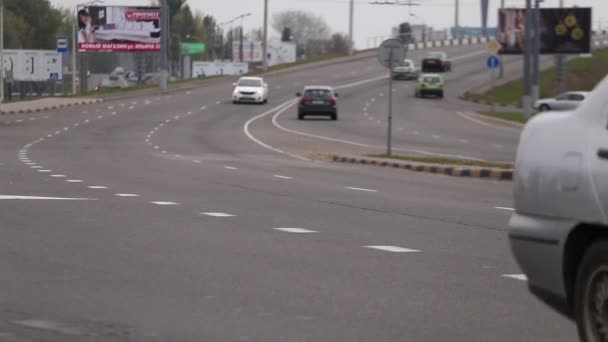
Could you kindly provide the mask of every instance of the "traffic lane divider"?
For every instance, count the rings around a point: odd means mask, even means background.
[[[363,157],[343,156],[333,154],[330,159],[335,162],[366,165],[391,168],[408,170],[409,171],[431,173],[457,177],[481,178],[494,180],[509,181],[513,180],[513,169],[508,169],[481,167],[465,167],[453,165],[445,165],[431,164],[416,162],[411,162],[395,160],[389,160],[385,161],[372,158]]]
[[[65,108],[76,106],[87,105],[95,104],[104,102],[104,99],[86,99],[88,100],[83,100],[62,104],[52,105],[48,106],[27,108],[20,109],[6,110],[0,110],[0,115],[6,115],[32,113],[36,113]]]

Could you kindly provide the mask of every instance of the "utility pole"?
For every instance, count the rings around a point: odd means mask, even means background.
[[[532,45],[533,49],[532,60],[532,103],[539,99],[539,70],[540,40],[540,0],[535,0],[535,6],[532,18],[533,22],[532,26],[534,31],[533,36],[533,41]]]
[[[455,0],[455,22],[454,26],[455,30],[455,34],[459,39],[460,37],[460,31],[459,18],[460,2],[459,0]],[[457,37],[452,37],[455,38]]]
[[[161,53],[160,57],[161,61],[160,89],[163,91],[167,90],[168,86],[168,75],[169,71],[168,60],[169,38],[169,14],[170,16],[167,0],[161,0]]]
[[[354,35],[353,37],[354,31],[354,0],[350,0],[349,11],[349,34],[348,49],[348,53],[349,55],[353,55],[354,49]]]
[[[529,119],[531,115],[531,97],[532,93],[531,84],[531,52],[532,52],[530,35],[531,37],[532,11],[531,4],[532,0],[526,0],[525,18],[524,47],[524,65],[523,69],[524,79],[524,86],[523,103],[524,115],[525,119]]]
[[[264,72],[268,71],[268,57],[267,59],[268,45],[268,0],[264,0],[264,15],[263,34],[262,55],[263,53],[262,59],[263,57],[263,70]]]
[[[565,62],[565,56],[561,54],[555,56],[555,83],[556,89],[558,93],[564,92],[566,87],[565,84],[566,77]],[[564,8],[564,0],[560,0],[559,6]]]
[[[5,88],[4,75],[5,74],[4,69],[4,0],[0,0],[0,103],[4,102],[5,96],[4,92]]]
[[[489,0],[481,0],[481,12],[482,32],[482,36],[487,38],[488,36],[487,30],[488,12],[489,4]]]
[[[77,95],[77,79],[76,75],[77,65],[77,47],[78,43],[76,26],[78,25],[78,6],[75,6],[75,14],[74,18],[76,18],[72,26],[72,57],[72,95]]]
[[[502,54],[499,55],[500,60],[499,71],[499,78],[504,78],[504,59]],[[501,9],[505,10],[504,9],[505,5],[505,0],[501,0]]]

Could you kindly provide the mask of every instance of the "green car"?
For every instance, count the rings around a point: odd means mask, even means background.
[[[415,96],[419,98],[424,97],[428,95],[438,96],[439,98],[443,98],[444,94],[443,86],[444,84],[442,76],[438,74],[423,74],[418,80],[415,92]]]

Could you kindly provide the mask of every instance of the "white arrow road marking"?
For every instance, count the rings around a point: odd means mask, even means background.
[[[295,233],[302,234],[313,233],[317,233],[317,231],[310,230],[302,228],[274,228],[274,230],[283,231],[281,232]]]
[[[87,198],[71,198],[53,197],[31,196],[8,195],[0,195],[0,200],[82,200],[80,201],[89,200],[95,200],[97,199]]]
[[[214,217],[234,217],[235,215],[227,213],[217,212],[208,212],[204,213],[200,213],[203,215]]]
[[[411,253],[420,252],[420,250],[413,249],[400,247],[396,246],[364,246],[365,248],[376,249],[389,252],[398,253]]]
[[[515,279],[523,281],[527,281],[527,279],[526,275],[522,274],[504,274],[503,277]]]

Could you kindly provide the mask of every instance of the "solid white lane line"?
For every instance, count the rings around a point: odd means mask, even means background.
[[[88,186],[88,188],[93,189],[109,189],[105,186]]]
[[[66,180],[66,182],[73,183],[80,183],[84,182],[82,180],[70,179],[71,180]]]
[[[378,192],[377,190],[361,188],[353,187],[345,187],[346,189],[358,191],[369,192]]]
[[[238,168],[229,166],[224,166],[225,169],[234,170],[238,170]]]
[[[519,280],[523,281],[527,281],[527,279],[526,275],[522,274],[503,274],[502,276],[506,278],[516,279]]]
[[[502,207],[498,206],[493,208],[501,210],[513,211],[516,209],[508,207]]]
[[[85,198],[71,198],[53,197],[31,196],[6,195],[0,195],[0,200],[79,200],[83,201],[88,200],[95,200],[97,199]]]
[[[293,179],[293,177],[278,175],[273,175],[273,177],[283,179]]]
[[[200,214],[213,217],[232,217],[237,216],[232,214],[220,212],[205,212]]]
[[[115,196],[122,197],[140,197],[140,195],[136,194],[130,194],[122,193],[118,193],[120,194],[115,194]]]
[[[316,231],[310,230],[302,228],[272,228],[275,230],[284,232],[301,234],[314,233],[319,233]]]
[[[411,253],[422,252],[419,250],[413,249],[395,246],[375,245],[371,245],[373,246],[364,246],[362,247],[373,249],[396,253]]]
[[[174,206],[179,205],[179,203],[166,201],[151,201],[150,203],[162,206]]]

